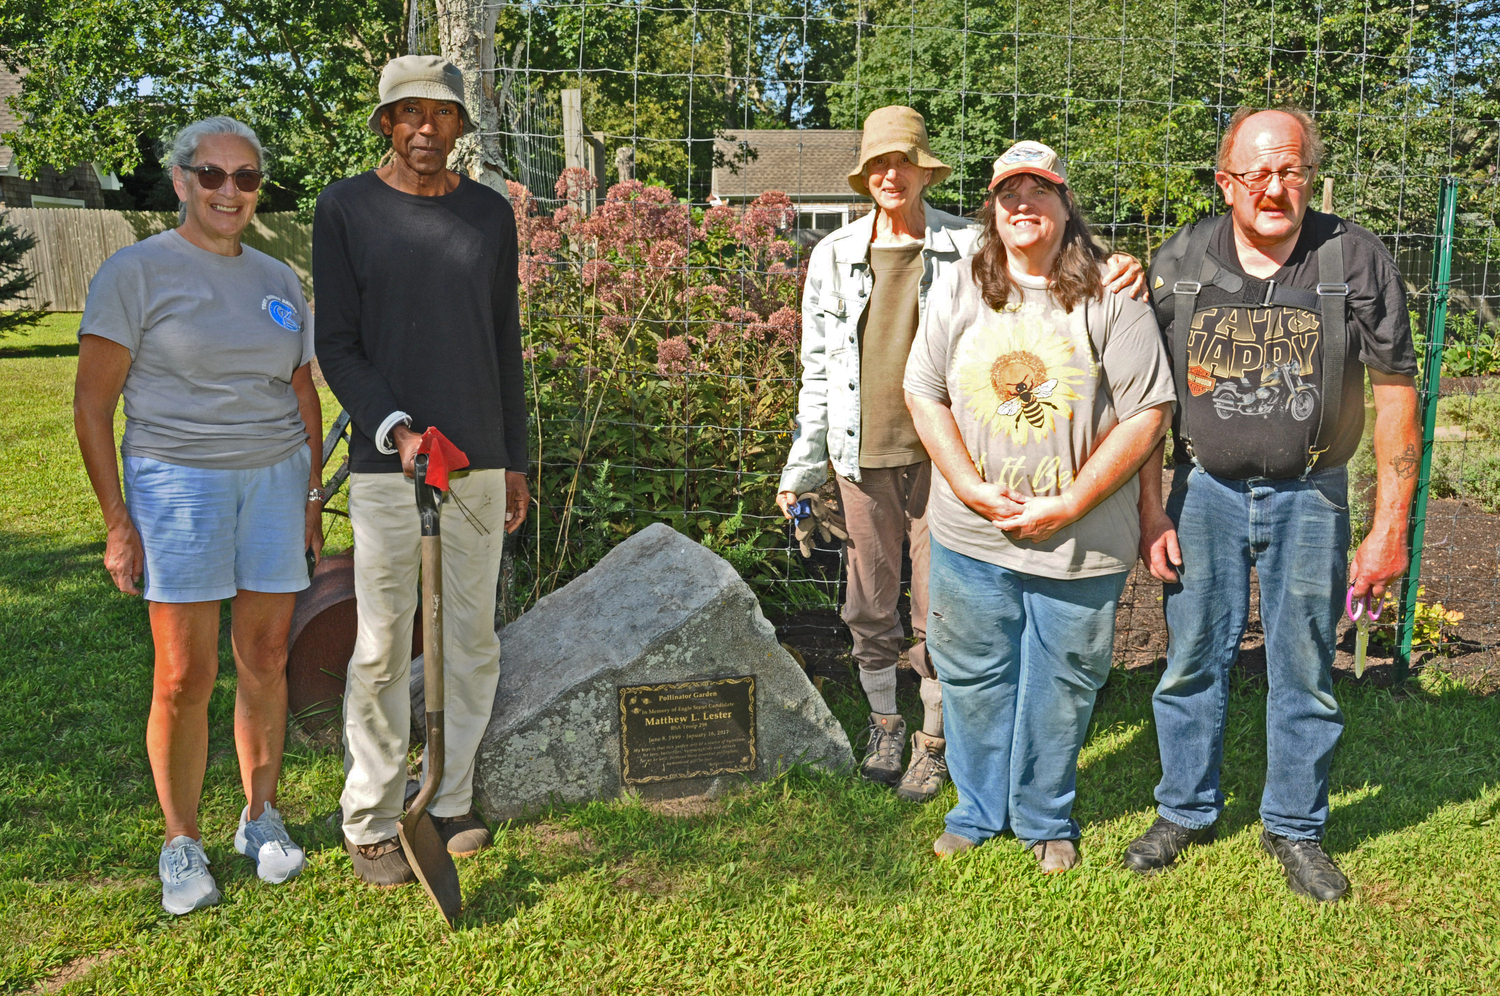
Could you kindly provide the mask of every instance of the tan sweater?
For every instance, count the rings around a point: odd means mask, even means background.
[[[919,319],[919,289],[923,273],[922,242],[916,241],[900,246],[871,245],[869,258],[873,281],[870,299],[860,319],[860,467],[887,468],[904,466],[928,459],[903,398],[902,380]]]

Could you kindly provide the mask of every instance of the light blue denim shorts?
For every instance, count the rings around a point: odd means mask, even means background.
[[[311,455],[307,446],[299,446],[295,454],[272,466],[246,470],[202,469],[137,456],[124,457],[124,488],[128,510],[145,549],[144,597],[151,602],[181,603],[217,600],[234,597],[238,589],[269,593],[292,593],[309,586],[305,554],[305,514]]]

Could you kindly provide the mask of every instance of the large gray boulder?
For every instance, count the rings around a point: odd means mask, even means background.
[[[853,767],[848,738],[802,670],[781,646],[749,587],[725,560],[665,525],[654,524],[622,542],[586,574],[544,599],[502,631],[501,675],[491,721],[477,754],[474,793],[483,813],[494,819],[523,816],[549,805],[637,794],[648,799],[713,796],[746,779],[765,780],[798,761],[837,771]],[[754,677],[753,729],[698,694],[749,696],[744,676]],[[731,765],[752,755],[737,748],[741,734],[754,738],[754,768],[729,774],[676,777],[673,771],[705,771],[729,752]],[[638,713],[632,720],[633,784],[622,777],[622,726],[627,712]],[[622,688],[705,681],[668,695],[621,693]],[[671,730],[661,748],[643,746],[663,729]],[[691,739],[673,727],[679,721],[703,731]],[[650,710],[676,709],[675,715]]]

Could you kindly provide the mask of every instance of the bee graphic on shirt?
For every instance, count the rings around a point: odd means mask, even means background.
[[[1032,387],[1029,383],[1029,378],[1024,378],[1013,386],[1014,396],[999,406],[996,411],[997,415],[1004,417],[1014,416],[1017,428],[1023,416],[1033,428],[1040,430],[1046,422],[1046,414],[1043,407],[1059,411],[1059,406],[1048,400],[1057,387],[1059,381],[1055,378]]]

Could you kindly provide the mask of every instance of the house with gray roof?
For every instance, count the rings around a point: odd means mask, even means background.
[[[846,176],[857,164],[862,134],[861,130],[809,129],[783,130],[747,129],[722,131],[716,138],[710,200],[741,207],[767,191],[784,191],[798,207],[798,236],[803,242],[811,243],[870,209],[870,200],[851,189]]]

